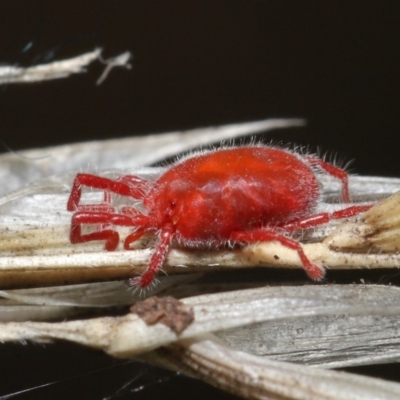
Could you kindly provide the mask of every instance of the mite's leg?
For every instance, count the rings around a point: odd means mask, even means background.
[[[286,237],[278,233],[273,230],[254,230],[256,231],[232,232],[230,239],[236,242],[248,243],[248,244],[252,243],[263,242],[278,241],[284,246],[291,249],[295,250],[298,254],[304,269],[310,278],[314,280],[318,280],[322,279],[325,274],[324,269],[313,263],[308,259],[304,252],[300,243],[295,240]]]
[[[157,244],[154,252],[150,260],[149,264],[144,272],[141,276],[129,279],[129,285],[133,287],[137,287],[142,288],[148,287],[154,280],[156,273],[160,270],[167,255],[170,247],[170,243],[174,235],[175,231],[175,227],[171,224],[163,227],[159,235],[159,240]]]
[[[82,234],[82,224],[106,224],[133,227],[137,227],[141,230],[145,230],[149,223],[148,217],[144,215],[139,214],[134,217],[122,214],[116,214],[104,212],[97,212],[79,211],[73,214],[71,222],[70,240],[73,244],[99,240],[105,240],[105,250],[112,251],[117,248],[119,240],[119,235],[116,231],[108,229],[103,229],[87,234]]]
[[[132,175],[124,175],[115,180],[118,182],[124,183],[135,189],[135,195],[130,197],[132,197],[139,200],[143,200],[145,196],[151,187],[152,186],[152,182],[136,176]]]
[[[145,228],[141,228],[132,233],[127,236],[124,242],[124,249],[126,250],[130,250],[130,244],[136,241],[142,237],[146,230]]]
[[[342,183],[342,201],[345,203],[349,203],[350,199],[348,183],[348,174],[344,170],[322,160],[316,157],[310,156],[303,157],[313,166],[315,166],[321,169],[333,177],[339,179]]]
[[[67,210],[70,211],[80,210],[95,211],[111,211],[112,207],[111,204],[110,193],[115,193],[122,196],[128,196],[137,199],[143,199],[146,190],[149,186],[148,182],[138,177],[127,175],[114,180],[89,174],[79,173],[75,178],[67,205]],[[84,186],[97,189],[105,190],[104,199],[105,204],[93,205],[80,205],[79,203],[82,193],[82,187]]]
[[[364,212],[368,211],[373,205],[362,205],[358,206],[354,206],[350,207],[330,213],[322,213],[316,214],[299,219],[295,221],[290,222],[286,224],[278,225],[283,229],[288,232],[293,231],[297,229],[305,229],[317,226],[328,222],[332,220],[347,218],[349,218]]]

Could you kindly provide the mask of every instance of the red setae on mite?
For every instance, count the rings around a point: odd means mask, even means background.
[[[132,175],[125,175],[116,180],[83,173],[78,174],[74,181],[67,208],[73,212],[70,235],[71,243],[78,243],[105,239],[105,249],[110,251],[116,250],[119,242],[119,234],[107,226],[126,226],[135,229],[125,239],[124,248],[129,250],[130,244],[148,232],[154,232],[159,238],[148,266],[141,276],[129,279],[130,285],[144,288],[151,284],[157,272],[162,266],[172,240],[176,240],[182,247],[197,247],[220,248],[228,243],[252,243],[266,241],[277,241],[287,247],[296,250],[306,272],[312,279],[319,280],[324,276],[324,269],[314,264],[306,257],[299,242],[286,236],[291,231],[319,225],[334,219],[346,218],[366,210],[366,206],[354,206],[332,213],[315,214],[315,209],[320,198],[320,187],[316,175],[316,170],[322,171],[340,180],[342,184],[342,200],[349,203],[348,177],[345,171],[314,156],[302,156],[285,150],[264,146],[249,146],[228,148],[191,156],[174,164],[153,183]],[[111,203],[111,193],[142,200],[145,210],[143,214],[131,206],[116,210]],[[79,205],[83,186],[104,190],[104,202],[100,204]],[[83,224],[94,224],[99,226],[98,230],[84,235],[81,229]]]

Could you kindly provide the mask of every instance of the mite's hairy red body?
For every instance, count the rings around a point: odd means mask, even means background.
[[[219,243],[230,240],[231,232],[249,230],[284,223],[309,214],[314,210],[319,196],[319,184],[312,169],[302,160],[288,152],[268,147],[244,147],[221,150],[190,158],[174,166],[159,178],[144,200],[145,207],[152,213],[160,229],[164,223],[173,223],[176,231],[176,238],[181,241],[200,242],[206,241]]]
[[[288,232],[321,224],[335,218],[343,218],[362,212],[366,207],[350,207],[332,214],[313,214],[320,197],[320,189],[314,168],[318,168],[342,181],[342,197],[345,202],[349,201],[347,174],[342,170],[313,156],[300,156],[284,150],[264,146],[249,146],[247,147],[228,148],[189,157],[172,166],[153,183],[134,176],[126,175],[114,181],[109,179],[88,174],[78,174],[74,182],[67,208],[71,211],[76,211],[72,218],[70,239],[73,244],[94,240],[106,240],[105,246],[107,250],[115,250],[119,241],[118,233],[111,229],[104,229],[104,225],[131,226],[135,230],[125,239],[124,248],[129,249],[130,244],[149,231],[157,233],[159,240],[148,267],[141,277],[131,279],[131,284],[146,288],[154,279],[155,273],[160,269],[169,249],[170,241],[175,238],[181,246],[211,247],[218,248],[229,242],[247,243],[277,240],[285,246],[296,250],[308,275],[315,280],[324,276],[323,269],[309,261],[298,242],[284,235]],[[142,200],[145,210],[144,214],[128,206],[116,211],[111,202],[111,192]],[[82,185],[105,190],[104,204],[79,205]],[[100,230],[83,235],[81,229],[83,224],[102,224]]]

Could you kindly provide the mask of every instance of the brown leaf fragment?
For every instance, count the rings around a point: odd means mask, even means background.
[[[179,336],[194,320],[194,314],[193,309],[182,302],[170,296],[159,298],[161,297],[154,296],[132,306],[130,309],[131,312],[136,314],[148,325],[153,325],[160,322],[170,328],[174,332]]]

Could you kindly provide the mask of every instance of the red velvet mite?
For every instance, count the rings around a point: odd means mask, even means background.
[[[182,247],[195,247],[219,248],[229,243],[252,243],[266,241],[277,241],[289,248],[296,250],[309,277],[319,281],[324,275],[324,269],[310,262],[297,241],[286,236],[289,232],[322,224],[331,220],[354,216],[367,208],[362,206],[349,207],[331,214],[327,213],[315,214],[315,210],[320,197],[320,186],[315,173],[320,170],[340,180],[342,184],[342,202],[349,203],[348,175],[345,171],[314,156],[304,156],[284,150],[265,146],[245,146],[228,148],[194,155],[175,163],[154,182],[130,175],[125,175],[116,180],[83,173],[76,175],[66,209],[73,212],[70,235],[71,244],[105,239],[105,250],[112,251],[118,247],[119,234],[112,229],[113,225],[132,227],[134,231],[124,240],[124,248],[129,249],[131,243],[137,240],[145,233],[152,232],[158,236],[158,241],[148,266],[141,276],[129,279],[130,285],[144,288],[151,284],[157,272],[162,266],[173,239]],[[145,211],[141,212],[132,207],[123,207],[118,211],[111,203],[111,193],[142,200]],[[83,186],[104,190],[104,202],[99,204],[79,205]],[[98,230],[87,234],[81,233],[82,224],[95,224]]]

